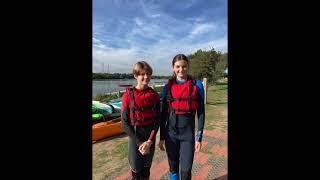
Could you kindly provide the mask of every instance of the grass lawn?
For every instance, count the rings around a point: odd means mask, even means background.
[[[228,103],[227,92],[228,86],[226,85],[215,85],[209,87],[207,92],[208,96],[207,99],[205,120],[205,129],[210,130],[218,130],[222,132],[227,132],[227,117]]]

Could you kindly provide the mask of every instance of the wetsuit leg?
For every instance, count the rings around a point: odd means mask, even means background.
[[[179,175],[179,166],[180,160],[179,162],[180,152],[180,141],[174,137],[174,135],[169,132],[167,137],[165,141],[166,151],[168,158],[170,170],[170,176],[179,178],[178,173]]]
[[[150,153],[146,155],[143,156],[143,166],[141,174],[143,180],[148,180],[150,176],[150,169],[152,165],[152,162],[155,150],[155,144],[154,142],[150,148]],[[154,141],[155,143],[155,140]]]
[[[132,177],[136,179],[139,179],[142,169],[143,166],[142,161],[142,156],[140,152],[139,153],[138,148],[136,144],[132,138],[128,137],[128,155],[129,163],[132,173]]]
[[[181,179],[184,180],[191,180],[191,172],[193,163],[195,147],[195,143],[194,139],[190,141],[181,141],[180,146],[181,144],[180,151],[180,156],[181,156],[180,160],[181,166],[180,165],[181,171]]]

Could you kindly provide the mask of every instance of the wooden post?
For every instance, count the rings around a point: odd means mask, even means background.
[[[207,102],[207,78],[203,78],[204,94],[204,104],[208,103]]]

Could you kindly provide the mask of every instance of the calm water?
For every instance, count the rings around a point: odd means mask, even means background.
[[[93,83],[92,96],[94,97],[98,94],[110,93],[111,92],[116,92],[120,90],[124,90],[127,88],[125,87],[120,87],[117,85],[122,84],[130,84],[134,85],[136,84],[136,80],[134,79],[129,79],[131,80],[125,79],[117,79],[113,80],[109,80],[97,81],[93,81]],[[167,82],[167,79],[151,79],[149,86],[151,86],[155,84],[162,84]]]

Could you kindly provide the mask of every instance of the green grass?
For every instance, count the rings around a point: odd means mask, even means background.
[[[216,129],[215,126],[210,125],[210,126],[205,127],[206,130],[211,130],[209,131],[214,130]]]
[[[94,99],[94,100],[99,101],[103,103],[106,103],[113,99],[117,99],[118,98],[117,94],[107,95],[109,94],[97,94]],[[123,93],[120,93],[120,97],[122,97]]]
[[[110,151],[101,151],[100,153],[96,155],[97,158],[95,160],[93,164],[93,169],[98,169],[104,166],[104,164],[105,164],[112,160],[112,156],[110,155],[112,155]]]
[[[228,102],[227,95],[228,85],[226,84],[216,84],[208,87],[207,94],[207,98],[206,111],[205,118],[206,116],[205,123],[205,129],[208,130],[219,130],[223,132],[226,132],[227,128],[227,114]]]
[[[153,89],[157,92],[160,92],[161,94],[163,87],[156,87]]]
[[[122,141],[124,142],[120,142],[113,150],[112,154],[115,156],[121,158],[119,159],[127,158],[128,154],[128,141]]]
[[[225,116],[226,115],[221,112],[223,111],[227,111],[228,107],[228,98],[227,100],[228,85],[224,84],[218,85],[220,84],[215,84],[217,85],[212,85],[208,87],[207,94],[207,103],[205,109],[206,113],[205,126],[204,126],[206,130],[210,130],[221,129],[226,127],[225,122],[227,121]],[[198,127],[198,119],[196,114],[196,131]]]
[[[216,105],[227,104],[228,100],[227,99],[227,93],[228,85],[212,85],[214,86],[210,86],[207,91],[208,96],[207,99],[207,104],[212,105]]]

